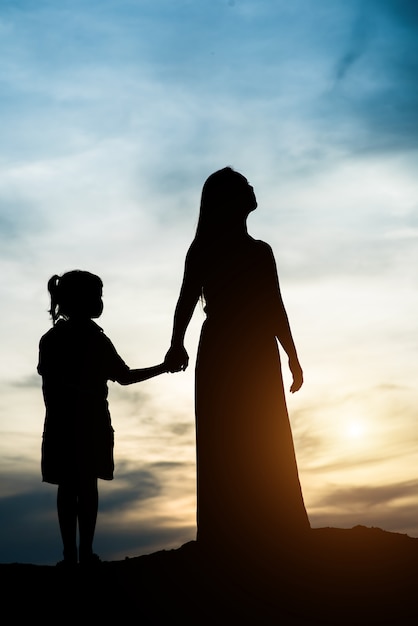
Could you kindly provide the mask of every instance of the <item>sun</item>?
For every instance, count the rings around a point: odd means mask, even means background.
[[[367,430],[365,422],[360,419],[353,418],[348,421],[345,426],[345,436],[350,439],[355,440],[359,440],[363,439],[365,435]]]

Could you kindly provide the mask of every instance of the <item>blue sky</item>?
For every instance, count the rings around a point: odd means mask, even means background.
[[[78,267],[98,273],[104,281],[105,310],[100,323],[131,367],[145,367],[161,361],[169,344],[173,311],[182,274],[184,255],[194,232],[202,183],[213,170],[231,164],[254,184],[260,208],[250,217],[249,232],[273,245],[284,296],[305,373],[304,389],[288,400],[305,499],[312,525],[349,527],[359,523],[418,536],[417,368],[418,300],[416,285],[418,214],[417,150],[418,146],[418,8],[407,0],[296,0],[290,3],[279,0],[146,0],[34,2],[3,1],[0,8],[0,240],[2,322],[0,332],[3,357],[0,366],[0,562],[53,563],[61,557],[55,510],[55,487],[40,483],[39,452],[44,410],[36,364],[39,337],[50,327],[46,283],[50,275]],[[116,436],[117,475],[112,483],[102,483],[96,547],[104,558],[119,558],[177,546],[195,536],[193,363],[203,312],[197,308],[186,342],[192,360],[186,374],[166,375],[128,389],[110,385],[110,401]]]

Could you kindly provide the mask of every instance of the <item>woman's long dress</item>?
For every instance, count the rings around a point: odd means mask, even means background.
[[[263,242],[248,238],[240,246],[226,247],[208,254],[201,267],[207,319],[203,323],[197,358],[195,397],[197,449],[197,506],[198,542],[210,548],[263,551],[272,549],[299,537],[310,528],[302,496],[283,385],[279,352],[276,338],[282,307],[274,258],[270,247]]]

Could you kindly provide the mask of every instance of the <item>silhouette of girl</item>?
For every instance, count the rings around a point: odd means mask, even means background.
[[[40,339],[38,372],[42,377],[42,385],[46,411],[43,436],[41,465],[43,481],[58,485],[57,510],[63,546],[64,565],[84,564],[93,564],[101,560],[92,550],[98,509],[98,492],[97,479],[112,480],[114,469],[113,451],[114,439],[107,399],[108,392],[107,381],[112,380],[124,385],[140,382],[167,371],[164,364],[148,368],[131,370],[117,353],[112,343],[93,319],[100,317],[103,310],[101,278],[86,271],[74,270],[60,276],[54,275],[48,282],[51,304],[50,312],[54,326]],[[77,524],[79,535],[79,553],[77,553]]]
[[[290,391],[295,392],[302,386],[303,376],[280,291],[273,252],[267,243],[253,239],[247,232],[247,216],[258,206],[253,189],[243,175],[228,167],[211,174],[203,186],[198,224],[194,239],[186,255],[184,277],[175,311],[171,346],[166,356],[166,363],[171,372],[187,368],[188,356],[184,346],[185,332],[199,298],[203,300],[206,318],[202,326],[195,371],[195,397],[197,456],[197,541],[200,546],[248,553],[252,549],[259,554],[266,550],[270,552],[292,539],[297,540],[310,529],[301,491],[283,384],[277,338],[286,353],[293,378]]]

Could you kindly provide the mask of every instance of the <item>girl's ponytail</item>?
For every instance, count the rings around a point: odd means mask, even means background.
[[[59,296],[60,278],[58,275],[53,275],[49,280],[47,284],[48,291],[50,295],[51,305],[49,310],[52,320],[54,326],[59,316],[60,298]]]

